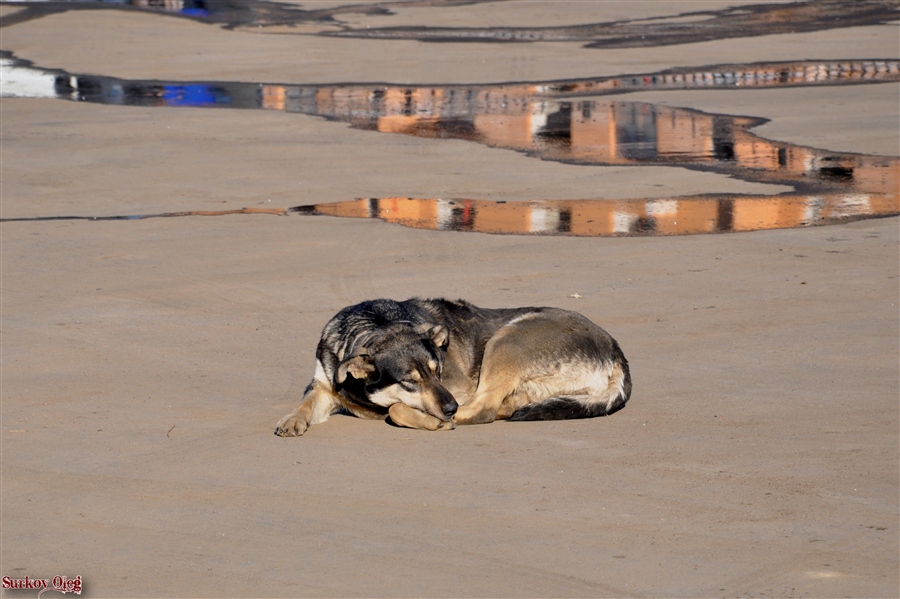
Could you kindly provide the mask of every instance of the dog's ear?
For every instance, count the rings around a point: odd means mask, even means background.
[[[367,380],[372,373],[377,370],[369,355],[363,354],[361,355],[356,355],[346,360],[339,365],[335,375],[335,382],[342,385],[346,380],[348,375],[359,380]]]
[[[424,324],[419,327],[420,332],[427,338],[429,338],[441,349],[445,349],[449,346],[450,334],[449,330],[446,326],[440,325],[436,325]]]

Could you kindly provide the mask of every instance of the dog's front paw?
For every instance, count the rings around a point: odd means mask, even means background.
[[[408,428],[433,431],[440,430],[454,430],[456,425],[453,421],[445,422],[431,415],[401,403],[395,403],[389,407],[389,415],[390,419],[395,425]]]
[[[275,434],[282,437],[300,436],[308,429],[309,425],[308,421],[303,417],[293,412],[280,420],[275,429]]]

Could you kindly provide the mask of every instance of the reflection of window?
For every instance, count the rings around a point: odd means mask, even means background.
[[[546,122],[537,134],[548,141],[567,144],[571,144],[571,119],[572,105],[569,101],[560,104],[559,110],[546,116]]]
[[[571,210],[561,210],[559,213],[559,222],[557,230],[562,233],[567,233],[571,232],[572,216]]]
[[[473,230],[475,221],[476,211],[475,207],[468,201],[464,201],[462,206],[454,206],[451,211],[451,215],[449,228],[456,231],[469,231]]]
[[[853,180],[853,174],[854,168],[840,165],[825,165],[819,167],[819,176],[824,179],[843,182],[848,182]]]
[[[612,113],[615,126],[618,152],[619,157],[640,160],[651,160],[656,158],[658,153],[657,146],[656,114],[655,107],[649,104],[625,102],[614,102],[612,106]]]
[[[411,116],[413,111],[412,110],[413,99],[411,90],[406,90],[404,94],[405,98],[402,113],[405,116]]]
[[[715,116],[713,119],[713,147],[714,157],[719,160],[730,161],[734,161],[736,156],[735,152],[734,129],[733,122],[729,117]]]
[[[729,231],[734,229],[734,200],[728,199],[718,200],[717,207],[717,225],[716,229],[719,231]]]

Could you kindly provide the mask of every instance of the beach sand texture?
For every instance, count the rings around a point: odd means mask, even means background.
[[[13,579],[81,576],[87,597],[412,597],[700,597],[719,596],[896,597],[900,580],[898,388],[900,315],[897,217],[818,227],[692,236],[554,237],[412,229],[371,219],[244,214],[126,221],[3,222],[2,231],[2,549],[0,575]],[[671,166],[585,165],[548,161],[471,141],[386,134],[312,116],[278,111],[116,106],[53,99],[2,98],[2,218],[130,214],[291,206],[383,197],[470,198],[504,201],[675,197],[696,194],[776,194],[791,187]],[[752,3],[484,2],[467,5],[389,4],[393,15],[337,14],[334,22],[230,29],[165,14],[127,10],[75,10],[6,24],[0,46],[40,68],[135,80],[404,85],[533,82],[769,61],[898,59],[898,27],[893,23],[635,48],[587,48],[584,41],[445,42],[314,35],[347,27],[569,25],[657,17]],[[336,310],[366,298],[462,297],[486,307],[549,305],[580,311],[614,335],[630,361],[635,391],[624,411],[594,420],[473,426],[437,435],[339,415],[292,440],[272,435],[277,420],[295,406],[312,374],[320,329]],[[900,152],[900,88],[896,82],[875,85],[637,92],[616,98],[771,120],[753,131],[766,139],[837,152],[896,157]],[[27,8],[5,4],[0,16],[9,20]]]

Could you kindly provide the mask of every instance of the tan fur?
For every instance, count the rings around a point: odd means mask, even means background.
[[[298,436],[304,434],[308,427],[325,421],[335,412],[342,403],[338,397],[320,383],[314,379],[310,389],[306,394],[297,409],[280,420],[277,426],[280,436]]]
[[[481,424],[507,418],[518,408],[544,399],[562,395],[583,397],[589,401],[608,402],[610,382],[615,368],[621,376],[621,368],[611,362],[606,365],[599,365],[594,361],[547,361],[548,354],[547,343],[560,335],[561,324],[558,318],[553,318],[540,314],[528,314],[514,319],[496,333],[486,346],[478,386],[472,399],[461,406],[454,417],[458,424]]]
[[[443,430],[453,430],[456,425],[452,422],[445,422],[431,415],[402,403],[394,403],[389,410],[389,415],[391,422],[398,426],[415,429],[432,431]]]

